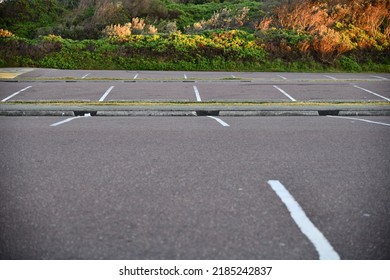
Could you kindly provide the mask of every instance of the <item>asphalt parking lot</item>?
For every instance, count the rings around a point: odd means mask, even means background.
[[[322,258],[361,259],[389,259],[390,209],[390,148],[388,144],[390,133],[390,117],[271,117],[217,117],[93,117],[85,116],[76,118],[58,117],[0,117],[0,174],[1,179],[0,252],[2,259],[315,259]],[[282,200],[286,190],[273,190],[276,181],[282,184],[303,211],[314,228],[292,218],[300,211]],[[321,235],[320,241],[315,237],[315,228]]]
[[[390,101],[390,73],[266,73],[54,70],[50,69],[10,69],[0,82],[0,259],[267,259],[271,260],[288,259],[367,259],[371,260],[390,259],[390,188],[390,148],[388,141],[390,134],[389,107],[386,102]],[[119,105],[121,101],[174,102],[170,105]],[[231,105],[224,107],[223,102],[271,102],[267,105]],[[316,107],[304,102],[323,102],[329,105]],[[220,107],[206,104],[209,100],[221,102]],[[356,102],[349,106],[337,106],[337,102]],[[61,104],[42,105],[44,101],[57,101]],[[274,110],[273,117],[260,117]],[[271,105],[281,101],[281,109]],[[192,105],[179,105],[189,101]]]
[[[242,73],[220,72],[189,72],[119,71],[101,71],[37,69],[20,75],[15,79],[0,81],[0,100],[4,102],[9,101],[66,100],[97,101],[116,101],[121,100],[130,101],[271,101],[390,101],[390,75],[386,73],[377,74],[299,73]]]

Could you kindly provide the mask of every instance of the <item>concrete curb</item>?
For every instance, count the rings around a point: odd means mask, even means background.
[[[341,116],[390,116],[390,106],[262,106],[186,106],[74,106],[70,105],[64,106],[42,105],[26,105],[2,104],[0,107],[0,116],[82,116],[88,113],[94,116],[232,116],[236,117],[253,116],[324,116],[328,115]]]
[[[319,116],[319,115],[318,111],[310,110],[264,110],[248,111],[244,111],[237,110],[233,111],[221,111],[219,112],[219,116],[233,116],[237,117],[244,116]]]
[[[47,110],[40,111],[38,110],[0,110],[0,116],[71,116],[71,117],[76,115],[73,111]]]
[[[140,110],[142,111],[136,110],[121,110],[123,111],[116,110],[110,111],[104,110],[106,111],[98,111],[96,112],[96,116],[197,116],[196,111],[179,111],[159,110]]]

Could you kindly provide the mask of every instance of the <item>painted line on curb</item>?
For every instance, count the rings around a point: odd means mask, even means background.
[[[287,97],[292,101],[296,101],[297,100],[292,97],[286,92],[277,86],[275,84],[273,87],[275,88]]]
[[[202,101],[200,95],[200,94],[197,87],[195,86],[193,86],[194,91],[196,96],[196,100],[199,102],[201,102]]]
[[[352,120],[360,121],[374,124],[382,125],[386,126],[390,126],[390,124],[388,123],[379,122],[373,121],[368,120],[359,118],[350,117],[336,116],[332,116],[328,115],[327,117],[336,118]]]
[[[33,86],[28,86],[18,91],[7,97],[0,101],[3,102],[4,102],[8,100],[22,92],[32,87]]]
[[[364,88],[360,87],[356,85],[354,85],[354,87],[362,90],[372,94],[388,101],[390,101],[390,98],[388,98],[376,93]]]
[[[105,101],[104,100],[112,90],[114,87],[115,86],[111,86],[104,94],[99,100],[99,102]]]
[[[84,116],[80,116],[72,117],[56,123],[49,125],[53,127],[58,126],[65,123],[72,121],[72,120],[80,118],[91,117],[91,115],[89,114],[85,114]]]
[[[223,126],[226,127],[228,127],[231,126],[222,120],[216,117],[210,116],[206,116],[209,118],[211,118],[215,120]]]
[[[332,76],[326,75],[323,76],[333,80],[337,80],[338,79]]]
[[[340,260],[340,257],[326,238],[310,220],[307,216],[302,208],[299,204],[290,193],[279,181],[275,180],[269,180],[268,183],[281,200],[285,205],[290,213],[291,216],[301,231],[310,241],[314,246],[319,255],[319,260]]]

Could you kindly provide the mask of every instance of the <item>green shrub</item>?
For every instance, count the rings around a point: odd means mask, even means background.
[[[340,63],[340,68],[345,71],[356,72],[358,72],[362,70],[362,69],[358,62],[354,59],[350,57],[346,56],[342,56],[338,61],[339,65]]]

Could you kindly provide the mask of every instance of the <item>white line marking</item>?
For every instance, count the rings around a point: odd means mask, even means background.
[[[287,80],[287,78],[283,76],[279,75],[276,75],[279,77],[283,79],[283,80]]]
[[[49,125],[52,126],[56,126],[69,122],[73,120],[82,117],[80,116],[75,116],[77,117],[72,117],[56,123]]]
[[[377,96],[384,99],[388,101],[390,101],[390,98],[385,97],[376,93],[366,89],[358,86],[356,85],[354,85],[354,87],[362,90]]]
[[[291,216],[302,232],[312,243],[319,254],[319,260],[338,260],[341,258],[338,254],[333,248],[329,242],[313,223],[312,223],[298,203],[285,187],[277,180],[269,180],[268,183],[286,206]]]
[[[201,102],[202,101],[200,95],[200,94],[196,86],[193,86],[194,91],[196,96],[196,100],[199,102]]]
[[[324,75],[326,77],[333,80],[337,80],[337,78],[333,77],[334,76]]]
[[[114,87],[115,86],[111,86],[104,94],[99,100],[99,102],[105,101],[104,100],[108,95]]]
[[[231,75],[231,77],[235,79],[237,77],[235,75]]]
[[[85,114],[84,116],[80,116],[72,117],[56,123],[49,125],[54,127],[68,122],[69,122],[75,119],[87,117],[91,117],[91,115],[89,114]]]
[[[218,118],[212,116],[208,116],[206,117],[211,118],[215,120],[221,124],[221,125],[225,127],[227,127],[231,126],[222,120]]]
[[[326,117],[338,118],[345,119],[354,120],[370,123],[382,125],[386,126],[390,126],[390,124],[388,123],[379,122],[367,120],[365,119],[356,118],[352,117],[335,116],[328,116]]]
[[[137,79],[137,78],[139,74],[138,72],[134,77],[133,79]]]
[[[89,73],[87,74],[80,78],[83,79],[84,79],[92,73]]]
[[[292,97],[287,93],[283,90],[277,86],[274,85],[273,87],[280,91],[282,93],[292,101],[296,101],[297,100]]]
[[[376,78],[383,80],[389,80],[389,79],[384,77],[372,75],[370,76]]]
[[[187,79],[187,75],[185,73],[184,75],[184,79]]]
[[[17,92],[16,92],[11,95],[7,97],[0,101],[3,102],[4,102],[8,100],[22,92],[32,87],[33,86],[29,86],[27,87],[22,89]]]

